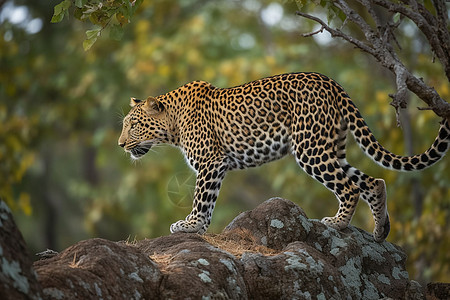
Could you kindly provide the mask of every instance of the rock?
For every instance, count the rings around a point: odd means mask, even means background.
[[[26,249],[26,245],[23,238],[14,221],[10,210],[4,201],[0,200],[0,299],[6,300],[27,299],[42,299],[42,292],[34,271],[32,268],[32,261]]]
[[[397,299],[403,298],[409,285],[408,274],[405,269],[406,254],[400,248],[388,242],[378,243],[374,241],[372,235],[352,226],[340,232],[315,220],[309,220],[301,209],[293,203],[283,199],[275,198],[267,201],[251,211],[242,213],[223,231],[228,235],[245,230],[256,242],[281,251],[277,255],[269,257],[258,254],[246,254],[241,258],[245,271],[244,275],[248,282],[251,298],[290,298],[306,299],[311,298],[334,299],[380,299],[386,297]]]
[[[231,254],[206,242],[201,236],[196,234],[177,233],[170,236],[166,236],[150,240],[145,240],[137,243],[135,247],[148,255],[159,264],[164,275],[160,285],[160,295],[161,299],[200,299],[205,296],[208,299],[248,299],[246,284],[243,276],[244,270],[242,264]]]
[[[281,250],[293,241],[300,241],[306,239],[310,229],[311,225],[302,209],[290,201],[279,198],[273,198],[266,201],[254,209],[240,214],[224,229],[223,234],[232,236],[240,234],[249,236],[255,243],[277,250]]]
[[[354,227],[341,231],[337,231],[324,225],[316,220],[309,220],[299,206],[285,199],[275,198],[265,202],[253,210],[241,214],[218,235],[207,234],[203,236],[195,234],[178,233],[149,240],[143,240],[135,243],[111,242],[100,238],[81,242],[52,257],[35,263],[35,268],[45,296],[51,299],[254,299],[379,299],[383,298],[402,299],[424,299],[425,295],[419,284],[409,280],[405,267],[406,255],[400,248],[388,242],[378,243],[374,241],[372,235]]]
[[[427,300],[442,299],[450,299],[450,283],[428,283],[426,287],[427,295]]]
[[[34,265],[45,295],[49,299],[157,299],[159,295],[159,284],[162,278],[158,265],[145,254],[134,247],[123,242],[113,242],[102,239],[92,239],[90,240],[82,241],[68,248],[62,252],[50,258],[37,261]]]

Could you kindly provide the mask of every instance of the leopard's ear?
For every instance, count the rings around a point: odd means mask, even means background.
[[[131,97],[130,100],[130,106],[133,107],[139,103],[143,101],[141,100],[139,100],[133,97]]]
[[[148,114],[153,115],[161,113],[163,110],[164,112],[164,105],[154,97],[148,97],[145,102],[143,106],[143,108]]]

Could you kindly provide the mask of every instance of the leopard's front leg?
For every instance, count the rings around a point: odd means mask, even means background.
[[[207,229],[211,221],[212,215],[221,185],[223,179],[227,170],[226,165],[221,161],[211,161],[200,165],[197,175],[194,196],[192,212],[183,220],[178,221],[170,226],[171,233],[180,232],[189,232],[203,234]]]

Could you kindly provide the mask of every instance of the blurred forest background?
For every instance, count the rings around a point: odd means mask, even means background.
[[[293,1],[245,0],[241,1],[167,0],[144,1],[130,23],[124,29],[121,41],[110,39],[105,31],[88,52],[82,46],[91,25],[70,17],[57,24],[50,24],[54,7],[61,1],[10,0],[0,2],[0,195],[11,208],[32,254],[49,248],[59,251],[80,240],[95,237],[117,240],[150,238],[169,234],[169,225],[189,214],[195,178],[177,149],[161,145],[134,164],[117,144],[122,118],[127,112],[130,96],[142,98],[167,92],[193,80],[206,80],[219,87],[233,86],[263,77],[286,72],[315,71],[328,75],[343,85],[361,111],[374,134],[385,147],[398,154],[420,153],[427,149],[437,134],[439,118],[429,111],[419,111],[415,108],[425,104],[411,95],[409,110],[403,114],[403,129],[398,127],[388,94],[395,92],[395,81],[389,72],[381,68],[374,60],[342,40],[332,38],[325,33],[304,39],[300,34],[318,30],[318,25],[294,15],[299,6]],[[386,180],[392,228],[388,240],[404,247],[408,255],[408,270],[412,278],[421,281],[448,281],[450,272],[450,160],[448,156],[429,170],[415,173],[396,173],[377,166],[350,141],[348,160],[362,171]],[[270,197],[279,196],[292,200],[303,208],[311,219],[334,215],[338,206],[334,195],[301,171],[291,156],[255,169],[230,172],[224,181],[209,232],[220,232],[239,212],[251,209]],[[427,44],[414,26],[405,20],[396,33],[403,50],[403,60],[445,99],[450,99],[449,85],[438,63],[434,63]],[[367,205],[361,201],[351,224],[372,232],[373,221]],[[322,15],[327,13],[318,9],[315,14]]]

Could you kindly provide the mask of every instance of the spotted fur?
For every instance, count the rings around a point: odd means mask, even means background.
[[[450,128],[447,120],[442,122],[438,135],[431,147],[423,154],[406,157],[392,154],[377,142],[358,110],[342,87],[333,80],[319,73],[292,73],[265,78],[232,88],[217,88],[206,82],[198,81],[187,84],[164,95],[142,101],[131,98],[132,109],[124,119],[122,132],[118,143],[136,159],[142,156],[155,144],[166,143],[179,147],[185,156],[187,161],[197,174],[192,211],[186,218],[171,225],[171,232],[193,232],[204,233],[208,228],[222,181],[227,171],[252,167],[281,158],[285,155],[291,153],[301,168],[335,194],[339,202],[339,209],[335,216],[324,218],[322,222],[337,229],[346,228],[354,213],[356,205],[360,197],[368,203],[375,221],[374,239],[382,242],[388,235],[390,226],[386,203],[386,190],[384,180],[374,178],[351,166],[346,160],[345,146],[347,133],[351,132],[364,153],[385,168],[402,171],[421,170],[434,164],[446,153],[450,145]]]

